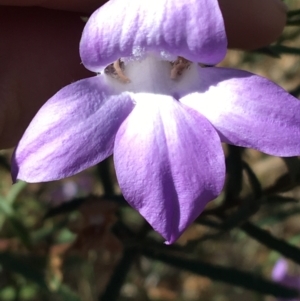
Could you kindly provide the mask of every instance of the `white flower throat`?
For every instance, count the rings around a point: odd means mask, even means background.
[[[137,93],[149,93],[156,94],[171,95],[176,98],[179,96],[177,91],[181,91],[184,95],[184,91],[192,91],[194,86],[196,90],[196,84],[199,80],[199,70],[200,68],[197,63],[193,63],[181,57],[179,57],[172,62],[165,60],[159,56],[149,55],[141,59],[119,60],[105,68],[103,73],[99,76],[104,76],[108,84],[116,90],[116,92],[121,93],[125,91]]]
[[[125,67],[124,66],[124,62],[119,59],[107,67],[106,67],[104,71],[107,74],[119,80],[124,83],[129,83],[130,79],[125,75],[124,71]],[[189,68],[191,62],[186,59],[182,57],[178,57],[175,61],[170,62],[171,65],[170,78],[174,80],[181,76],[184,71]]]

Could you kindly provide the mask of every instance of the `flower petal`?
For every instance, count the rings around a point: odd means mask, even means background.
[[[116,136],[114,155],[115,165],[118,181],[125,198],[131,205],[139,211],[152,226],[159,233],[170,243],[174,242],[186,228],[190,224],[194,221],[203,210],[207,202],[218,196],[222,189],[225,175],[224,156],[219,137],[215,130],[203,116],[184,106],[170,97],[147,94],[136,94],[134,97],[137,103],[135,108],[121,126]]]
[[[215,64],[221,61],[226,53],[227,42],[223,19],[217,0],[153,0],[149,1],[139,0],[111,0],[92,14],[85,27],[81,41],[80,50],[83,63],[87,68],[93,71],[99,71],[104,67],[121,57],[127,57],[139,55],[145,51],[163,52],[177,56],[182,56],[192,61],[208,64]]]
[[[253,148],[271,155],[282,156],[291,156],[300,155],[300,101],[292,96],[280,87],[267,79],[250,73],[245,71],[222,68],[200,68],[200,74],[201,80],[199,84],[199,92],[185,96],[180,101],[201,113],[213,124],[218,131],[223,142],[239,146]]]
[[[100,77],[94,77],[76,82],[62,89],[49,100],[39,111],[27,129],[16,149],[13,158],[13,178],[24,180],[28,182],[38,182],[55,180],[67,177],[77,173],[99,162],[112,154],[115,135],[120,125],[133,108],[133,103],[129,95],[124,93],[119,96],[111,95],[108,87],[102,82]]]
[[[284,279],[288,272],[288,263],[284,258],[280,258],[276,263],[272,271],[272,279],[279,282],[280,281],[283,279]]]

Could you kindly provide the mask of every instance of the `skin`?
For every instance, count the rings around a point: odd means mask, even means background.
[[[0,0],[0,18],[1,22],[0,41],[0,145],[1,149],[15,146],[31,120],[38,110],[53,94],[66,85],[74,81],[93,75],[81,65],[78,51],[80,38],[84,23],[79,16],[91,13],[107,1],[100,0]],[[219,0],[220,6],[223,13],[228,40],[229,47],[249,50],[265,46],[277,39],[284,27],[286,20],[286,8],[280,0]]]

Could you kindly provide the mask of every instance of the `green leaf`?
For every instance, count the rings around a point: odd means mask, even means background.
[[[81,298],[73,291],[67,285],[61,284],[56,292],[56,293],[63,298],[63,301],[81,301]]]
[[[31,248],[32,244],[30,234],[29,232],[15,213],[13,208],[10,203],[7,202],[6,199],[0,197],[0,212],[2,212],[14,231],[17,236],[23,243],[27,248]]]
[[[274,49],[271,48],[271,46],[267,46],[267,47],[260,48],[253,51],[251,52],[263,54],[274,58],[280,58],[280,53],[279,53]]]
[[[34,265],[38,262],[32,258],[18,255],[18,256],[8,252],[3,252],[5,253],[0,253],[0,263],[3,267],[3,268],[21,275],[25,278],[33,282],[38,285],[38,286],[44,290],[48,291],[48,287],[46,282],[44,276],[43,272]]]
[[[67,218],[65,219],[64,219],[58,223],[54,224],[53,226],[48,228],[48,227],[41,228],[35,231],[31,232],[31,238],[34,244],[38,243],[44,240],[44,241],[48,239],[53,239],[53,236],[66,227],[69,223]]]
[[[289,11],[288,11],[287,15],[289,19],[290,18],[298,15],[300,16],[300,9],[295,10]]]
[[[273,45],[275,46],[270,46],[271,49],[276,52],[280,54],[287,54],[300,55],[300,48],[288,47],[289,46],[277,45]]]
[[[286,25],[290,25],[295,26],[300,25],[300,11],[298,8],[297,10],[289,11],[287,14],[287,18],[288,16],[287,20]]]
[[[300,20],[299,19],[297,20],[287,20],[286,25],[291,26],[299,26],[300,24]]]
[[[15,216],[11,216],[7,219],[10,224],[16,235],[25,246],[29,249],[33,248],[32,247],[32,242],[30,233],[20,220]]]
[[[45,278],[44,271],[46,264],[46,259],[41,257],[42,258],[38,258],[31,256],[23,256],[17,255],[7,252],[3,253],[0,253],[0,263],[3,268],[18,274],[22,276],[26,279],[33,282],[35,284],[41,289],[50,295],[53,294],[59,295],[63,301],[81,301],[78,295],[74,292],[66,285],[60,284],[57,290],[53,291],[49,289],[47,282]]]
[[[21,192],[26,188],[27,184],[26,182],[22,181],[18,181],[16,184],[12,185],[10,190],[7,195],[6,200],[10,205],[13,204]]]

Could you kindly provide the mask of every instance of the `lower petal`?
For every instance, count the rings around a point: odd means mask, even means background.
[[[124,196],[129,203],[140,212],[151,225],[158,232],[170,243],[174,242],[186,228],[190,224],[194,221],[203,210],[207,202],[218,196],[222,189],[225,175],[224,156],[219,137],[215,130],[203,116],[179,103],[170,97],[147,94],[139,94],[134,96],[137,102],[136,107],[121,126],[116,136],[114,156],[117,177]]]
[[[12,173],[14,179],[20,179],[29,182],[41,182],[61,179],[75,174],[99,162],[112,154],[115,135],[121,124],[133,108],[133,103],[128,94],[111,95],[108,87],[102,82],[100,77],[94,77],[76,82],[62,89],[49,100],[39,111],[27,129],[15,150],[12,162]]]
[[[277,85],[263,77],[252,74],[248,72],[239,70],[222,68],[202,68],[200,72],[201,80],[198,93],[193,93],[182,98],[181,102],[191,107],[204,115],[215,127],[218,131],[223,142],[240,146],[245,147],[253,148],[272,155],[283,156],[291,156],[300,155],[300,101],[295,98]]]

